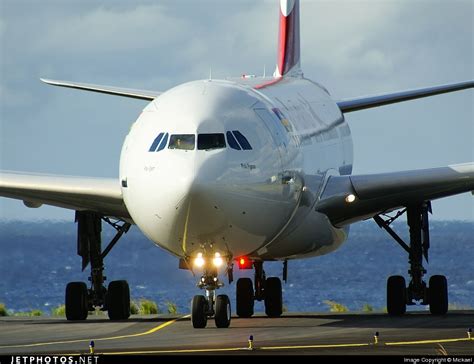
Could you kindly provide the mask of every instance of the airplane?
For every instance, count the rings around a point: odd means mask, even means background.
[[[236,315],[248,319],[254,314],[254,301],[263,301],[267,317],[282,316],[282,280],[278,277],[265,277],[264,262],[279,261],[283,263],[282,278],[286,281],[289,260],[320,256],[337,250],[348,238],[351,224],[373,218],[408,254],[409,282],[402,276],[390,276],[387,281],[387,310],[389,315],[404,315],[407,305],[419,304],[428,305],[432,315],[445,315],[448,310],[448,290],[446,276],[434,275],[426,283],[424,263],[429,257],[429,220],[431,201],[474,190],[474,162],[437,168],[353,176],[353,140],[345,115],[352,112],[472,88],[474,81],[470,81],[349,99],[334,100],[325,87],[304,77],[300,61],[300,0],[280,0],[277,66],[272,77],[257,77],[250,75],[220,80],[212,78],[185,83],[162,92],[44,79],[50,85],[137,99],[149,102],[132,126],[123,144],[118,179],[33,174],[24,172],[0,171],[0,196],[21,200],[29,208],[51,205],[75,211],[77,227],[77,250],[82,259],[82,270],[90,266],[90,286],[83,282],[68,282],[65,294],[66,318],[72,321],[86,320],[89,311],[99,308],[107,312],[110,320],[124,320],[130,316],[130,290],[126,280],[112,281],[105,287],[104,259],[123,235],[134,225],[155,244],[178,258],[178,267],[199,274],[198,286],[205,294],[193,296],[191,307],[191,321],[194,328],[205,328],[211,318],[218,328],[228,328],[231,322],[230,298],[226,295],[216,295],[225,277],[232,283],[234,266],[254,271],[254,279],[240,277],[236,283]],[[405,242],[391,227],[394,220],[405,214],[409,230],[409,241]],[[102,249],[101,232],[103,221],[118,231],[106,247]]]

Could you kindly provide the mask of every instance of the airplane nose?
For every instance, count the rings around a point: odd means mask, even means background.
[[[177,151],[173,154],[169,154],[167,160],[162,162],[155,176],[144,190],[149,191],[143,202],[150,211],[149,220],[144,225],[149,237],[174,253],[180,255],[191,252],[198,248],[200,244],[211,237],[217,228],[216,224],[222,223],[217,216],[219,208],[216,201],[216,185],[225,170],[225,150],[206,153],[198,153]]]

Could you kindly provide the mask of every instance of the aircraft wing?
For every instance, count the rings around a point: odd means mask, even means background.
[[[334,226],[340,226],[366,219],[381,213],[419,203],[470,191],[474,193],[474,163],[467,163],[438,168],[366,175],[334,176],[329,178],[319,200],[316,205],[316,210],[327,215]],[[355,195],[355,199],[352,203],[346,201],[347,195]]]
[[[135,89],[123,88],[108,86],[73,82],[67,81],[53,80],[40,78],[42,82],[56,86],[70,88],[83,90],[125,97],[146,100],[152,100],[161,94],[161,92],[155,91],[139,90]]]
[[[467,81],[463,82],[424,88],[405,91],[376,95],[341,100],[337,102],[341,112],[346,113],[391,104],[426,97],[462,90],[474,87],[474,81]]]
[[[44,204],[80,211],[95,211],[107,216],[130,220],[130,216],[124,204],[121,189],[118,179],[106,178],[94,178],[50,175],[32,174],[20,172],[0,171],[0,196],[16,199],[23,200],[26,206],[31,207],[38,207]]]

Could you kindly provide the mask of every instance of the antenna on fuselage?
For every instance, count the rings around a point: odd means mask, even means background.
[[[210,66],[209,73],[209,81],[213,80],[212,79],[212,66]]]
[[[267,77],[266,76],[266,66],[264,63],[263,72],[263,78]]]

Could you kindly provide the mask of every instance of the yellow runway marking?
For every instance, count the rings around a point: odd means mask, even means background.
[[[143,336],[152,334],[172,324],[181,319],[189,317],[191,315],[186,315],[181,317],[168,321],[153,328],[147,331],[139,333],[109,337],[101,338],[80,339],[60,341],[49,342],[26,344],[8,345],[4,346],[0,346],[1,349],[6,348],[17,348],[47,346],[51,345],[66,344],[85,342],[89,342],[92,340],[96,342],[102,341],[106,341],[123,339]]]
[[[328,344],[306,345],[298,345],[290,346],[292,345],[284,346],[273,346],[261,347],[258,349],[263,350],[278,350],[297,349],[301,349],[322,348],[329,348],[350,347],[358,347],[369,346],[373,344],[365,343],[353,343],[351,344]]]
[[[474,340],[467,338],[460,338],[456,339],[443,339],[435,340],[437,339],[431,340],[412,341],[400,342],[388,342],[384,344],[387,345],[392,346],[397,345],[411,345],[430,344],[443,343],[454,342],[469,341],[473,341],[473,345],[474,344]]]
[[[207,349],[180,349],[160,350],[138,351],[112,352],[104,352],[99,355],[133,355],[152,354],[156,354],[179,353],[188,353],[211,352],[221,352],[234,351],[249,350],[245,348],[209,348]]]
[[[469,341],[474,341],[467,338],[456,338],[454,339],[424,340],[407,342],[392,342],[382,343],[375,345],[372,343],[359,343],[337,344],[326,344],[304,345],[271,346],[256,347],[255,350],[294,350],[301,349],[336,348],[361,347],[380,347],[394,345],[418,345],[438,343]],[[156,350],[134,351],[110,352],[97,353],[103,355],[133,355],[156,354],[185,353],[216,352],[243,351],[252,351],[244,347],[230,347],[228,348],[214,348],[192,349],[172,349]]]

